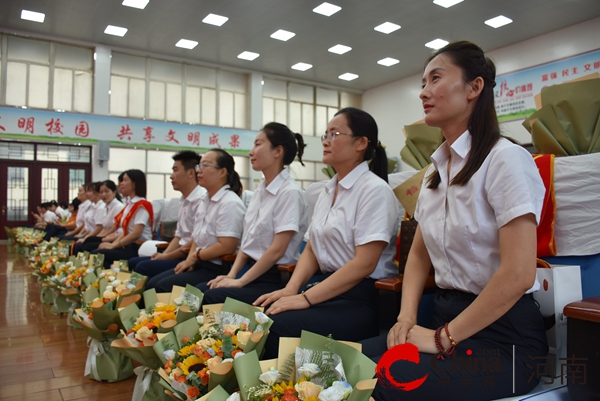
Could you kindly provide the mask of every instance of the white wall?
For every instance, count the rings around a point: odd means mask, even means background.
[[[488,56],[495,62],[497,69],[497,75],[505,74],[587,52],[600,48],[600,18],[596,18],[586,22],[528,40],[503,48],[489,52]],[[363,95],[363,109],[373,115],[379,125],[380,141],[385,144],[388,157],[397,156],[405,143],[402,127],[423,119],[424,115],[419,97],[422,75],[419,74],[366,91]],[[521,120],[502,123],[501,127],[503,134],[514,138],[523,143],[531,142],[530,134],[521,124]],[[412,169],[408,165],[401,163],[401,170]]]

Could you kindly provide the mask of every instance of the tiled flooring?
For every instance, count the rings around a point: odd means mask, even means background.
[[[37,280],[32,275],[25,258],[20,254],[9,252],[5,243],[0,245],[0,399],[5,401],[38,399],[47,401],[90,400],[130,401],[132,396],[135,376],[117,383],[100,383],[84,377],[84,368],[88,349],[86,343],[87,336],[83,331],[67,326],[65,315],[57,316],[50,313],[50,305],[45,305],[40,302]]]

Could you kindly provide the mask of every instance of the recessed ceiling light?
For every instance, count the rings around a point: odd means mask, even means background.
[[[210,13],[201,21],[204,23],[213,25],[217,26],[221,26],[230,18]]]
[[[295,33],[280,29],[272,34],[270,37],[276,39],[283,41],[286,41],[290,39],[296,35]]]
[[[237,56],[238,58],[246,60],[251,61],[259,57],[259,54],[257,53],[246,51],[243,52]]]
[[[344,80],[349,81],[351,81],[359,77],[358,75],[351,73],[345,73],[341,75],[337,78]]]
[[[198,43],[199,42],[185,39],[180,39],[176,44],[175,46],[178,47],[182,48],[191,49],[195,48],[198,44]]]
[[[464,0],[434,0],[433,3],[443,7],[446,8],[448,8],[463,1]]]
[[[128,29],[126,28],[109,25],[108,25],[103,33],[122,37],[127,33]]]
[[[23,9],[21,13],[21,19],[37,22],[43,23],[45,18],[45,14],[37,12],[26,10]]]
[[[123,0],[122,5],[134,8],[143,9],[146,7],[149,2],[149,0]]]
[[[340,55],[345,53],[351,50],[353,48],[344,45],[338,44],[328,49],[328,51],[333,53],[340,54]]]
[[[401,28],[401,26],[390,22],[386,22],[374,28],[374,30],[387,34],[388,34],[397,30]]]
[[[512,20],[502,15],[493,18],[485,21],[485,24],[490,26],[494,28],[498,28],[505,25],[509,24],[513,22]]]
[[[311,64],[303,63],[304,62],[299,62],[291,67],[292,69],[301,71],[305,71],[313,67]]]
[[[435,50],[439,49],[447,45],[449,42],[439,38],[425,44],[425,46]]]
[[[387,57],[378,61],[377,60],[377,64],[383,65],[388,67],[399,63],[399,60],[393,58]]]
[[[320,5],[312,10],[314,12],[328,17],[336,13],[340,10],[341,10],[341,7],[325,2]]]

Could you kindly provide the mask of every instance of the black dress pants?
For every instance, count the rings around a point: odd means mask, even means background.
[[[420,359],[418,363],[401,360],[389,364],[389,375],[397,383],[407,383],[427,376],[424,382],[414,390],[408,391],[401,390],[390,381],[379,379],[372,396],[377,401],[406,400],[490,400],[523,394],[532,390],[540,382],[536,370],[536,359],[546,357],[548,350],[545,329],[539,309],[531,294],[522,297],[506,314],[492,324],[459,344],[451,357],[440,360],[431,354],[419,353]],[[454,290],[439,290],[435,299],[435,314],[432,328],[437,328],[452,320],[470,305],[478,296]],[[372,358],[386,350],[385,337],[381,337],[379,351],[372,342],[364,343],[363,352]]]

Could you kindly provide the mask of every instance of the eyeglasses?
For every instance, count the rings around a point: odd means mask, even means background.
[[[338,135],[348,135],[352,136],[354,134],[350,133],[345,133],[337,132],[333,131],[335,132],[327,132],[323,135],[321,137],[321,141],[324,142],[325,142],[325,140],[333,141]]]
[[[206,163],[202,163],[195,166],[195,171],[197,172],[201,172],[207,167],[213,167],[218,169],[223,168],[216,164]]]

